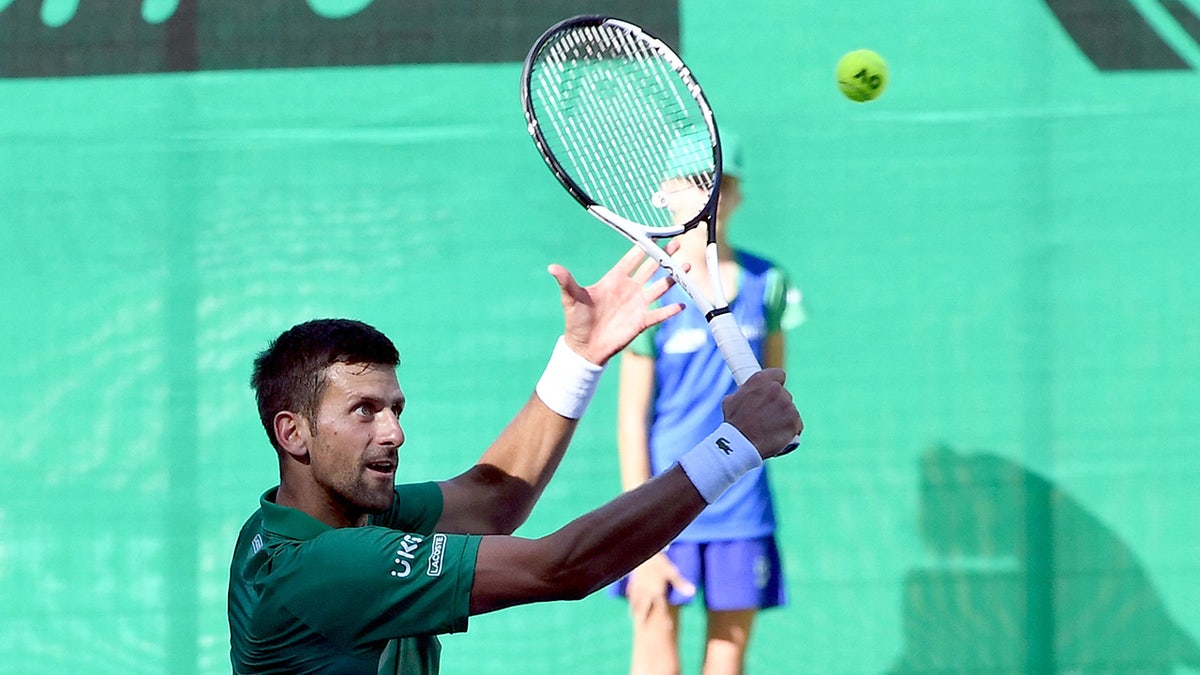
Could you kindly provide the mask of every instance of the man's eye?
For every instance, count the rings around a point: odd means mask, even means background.
[[[370,417],[374,415],[374,411],[370,405],[365,403],[359,405],[355,407],[353,412],[357,415],[363,417]]]

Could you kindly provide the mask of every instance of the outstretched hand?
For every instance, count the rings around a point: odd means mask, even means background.
[[[564,338],[569,347],[592,363],[602,366],[644,330],[679,313],[684,305],[677,303],[655,308],[653,304],[671,287],[672,281],[668,275],[647,286],[659,266],[637,247],[633,247],[598,282],[586,287],[580,286],[568,270],[557,264],[550,265],[548,271],[559,284],[565,320]]]

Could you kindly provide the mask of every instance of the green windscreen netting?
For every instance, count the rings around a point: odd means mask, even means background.
[[[565,2],[96,2],[0,1],[0,429],[0,673],[228,673],[225,597],[229,557],[238,529],[277,474],[247,386],[253,355],[282,330],[309,317],[350,316],[378,325],[398,343],[407,408],[400,474],[407,480],[446,478],[467,468],[528,396],[562,325],[556,286],[544,268],[558,261],[589,283],[626,249],[620,238],[581,211],[550,176],[526,135],[518,98],[519,59],[544,27],[571,14],[610,11],[646,24],[679,48],[705,87],[721,126],[742,136],[746,151],[745,204],[730,227],[735,243],[780,261],[803,290],[808,321],[788,334],[789,383],[807,423],[802,449],[771,466],[790,604],[759,617],[748,663],[753,673],[1200,673],[1200,229],[1200,24],[1196,0],[954,2]],[[444,638],[444,673],[623,673],[630,643],[624,604],[600,594],[579,602],[523,607],[473,619],[469,632]],[[614,372],[609,372],[557,476],[520,535],[544,535],[618,493]],[[831,71],[841,53],[864,46],[888,58],[893,79],[880,101],[855,105],[838,94]],[[692,607],[683,616],[684,665],[697,672],[703,617]]]

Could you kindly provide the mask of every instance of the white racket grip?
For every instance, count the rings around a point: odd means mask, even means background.
[[[753,374],[760,371],[761,367],[749,344],[732,314],[727,312],[716,315],[709,319],[710,328],[716,343],[731,371],[736,384],[740,387]]]
[[[736,383],[739,387],[754,374],[762,369],[753,351],[732,314],[725,312],[714,316],[709,319],[710,328],[716,343],[730,369]],[[796,436],[777,456],[781,456],[794,450],[800,445],[800,437]]]

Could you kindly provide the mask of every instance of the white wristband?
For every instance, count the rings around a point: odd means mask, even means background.
[[[725,421],[711,434],[680,458],[679,464],[706,502],[712,504],[745,473],[762,465],[763,461],[754,445],[734,426]]]
[[[571,419],[578,419],[582,416],[594,394],[604,367],[592,363],[572,350],[566,343],[564,337],[560,336],[544,371],[535,388],[536,394],[547,407],[562,416]]]

